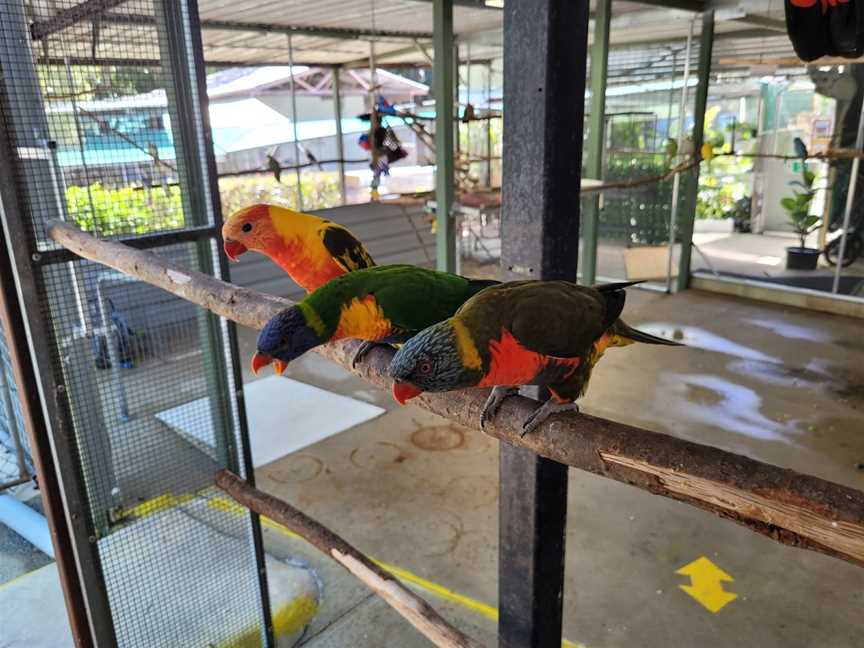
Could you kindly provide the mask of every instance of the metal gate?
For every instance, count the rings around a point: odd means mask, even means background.
[[[211,492],[212,472],[223,466],[252,477],[234,331],[225,321],[170,295],[58,249],[45,234],[50,219],[71,220],[95,235],[153,249],[198,270],[224,276],[226,271],[217,247],[221,214],[206,112],[206,92],[197,11],[194,1],[159,0],[45,1],[0,0],[0,206],[30,337],[31,351],[42,377],[41,391],[93,632],[100,646],[223,646],[239,640],[269,643],[269,608],[258,519],[217,507]]]

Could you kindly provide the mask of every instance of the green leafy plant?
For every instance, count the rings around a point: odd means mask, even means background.
[[[143,234],[156,231],[182,228],[185,223],[179,187],[138,188],[129,186],[116,188],[105,187],[99,183],[94,183],[89,186],[69,186],[66,191],[66,202],[69,215],[79,227],[87,231],[96,232],[102,236],[113,236],[127,234]]]
[[[782,198],[780,203],[786,212],[789,222],[800,241],[800,248],[804,250],[807,236],[819,227],[821,220],[818,216],[809,213],[811,204],[817,190],[814,188],[815,174],[804,166],[802,172],[802,181],[792,181],[790,185],[800,187],[802,190],[794,190],[793,195]]]

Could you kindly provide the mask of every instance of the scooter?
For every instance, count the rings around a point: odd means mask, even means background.
[[[857,260],[864,250],[864,239],[861,232],[860,223],[850,225],[846,238],[846,242],[843,256],[842,267],[847,267]],[[843,231],[843,227],[839,227],[835,230],[828,233],[826,245],[823,249],[823,254],[827,262],[832,266],[836,266],[839,258]]]

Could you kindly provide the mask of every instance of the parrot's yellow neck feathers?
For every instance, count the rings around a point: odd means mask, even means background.
[[[450,324],[453,329],[459,355],[463,365],[467,368],[481,370],[482,368],[482,361],[476,346],[467,328],[462,322],[455,318],[450,320]]]
[[[315,333],[322,337],[326,337],[326,327],[323,321],[311,305],[304,302],[300,302],[296,305],[302,313],[307,325],[315,331]]]
[[[294,239],[310,240],[318,238],[318,230],[322,224],[322,220],[317,217],[285,208],[271,206],[269,211],[274,230],[287,241]]]

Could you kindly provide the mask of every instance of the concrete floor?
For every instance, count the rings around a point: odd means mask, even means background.
[[[733,276],[830,292],[835,270],[821,256],[816,270],[787,270],[785,266],[786,260],[786,247],[797,245],[797,239],[789,234],[695,233],[693,239],[695,247],[692,253],[692,271]],[[630,278],[626,268],[623,242],[600,240],[597,252],[597,273],[599,277],[623,279]],[[841,293],[864,296],[864,257],[842,271]],[[667,248],[657,250],[660,260],[658,274],[665,276],[665,257]],[[680,245],[676,245],[673,255],[673,276],[677,275]],[[808,241],[808,246],[819,247],[814,237],[814,241]]]
[[[855,627],[864,599],[864,571],[834,559],[782,546],[699,510],[576,470],[570,472],[565,601],[565,635],[575,646],[657,646],[861,646],[862,640]],[[683,337],[689,349],[638,346],[609,352],[596,372],[583,408],[590,413],[706,443],[863,489],[864,475],[856,466],[864,460],[864,341],[861,321],[770,306],[691,291],[672,297],[632,290],[624,313],[628,321],[648,330]],[[398,408],[389,397],[311,353],[291,368],[291,377],[386,407],[385,415],[258,469],[258,484],[325,523],[366,552],[404,570],[446,617],[487,645],[494,645],[497,566],[497,443],[479,433],[463,429],[413,407]],[[341,570],[298,541],[267,528],[265,546],[273,556],[301,556],[315,566],[324,583],[323,606],[303,640],[307,646],[424,646],[429,644]],[[723,586],[739,597],[716,613],[710,612],[678,588],[690,580],[674,572],[704,555],[735,579]],[[241,331],[241,357],[245,364],[253,349],[255,332]]]

